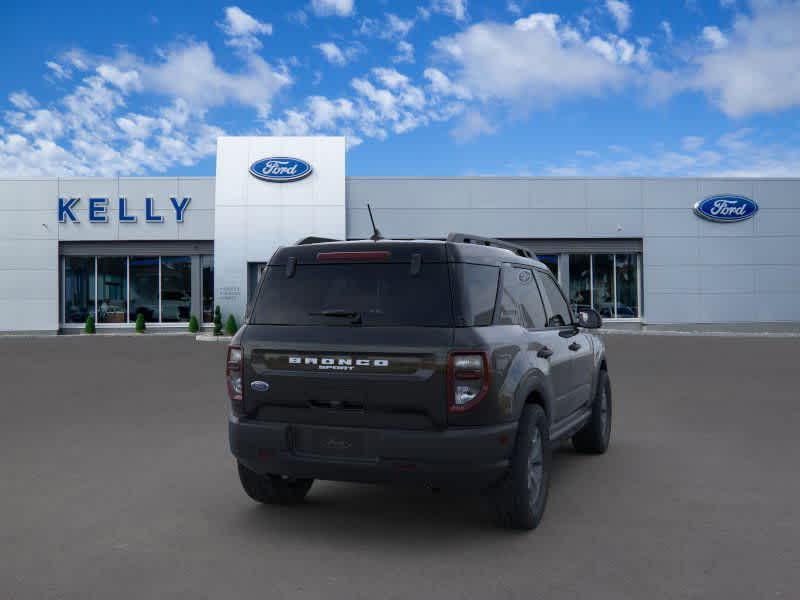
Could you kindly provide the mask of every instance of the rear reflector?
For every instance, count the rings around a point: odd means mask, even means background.
[[[317,260],[321,262],[344,261],[384,261],[389,259],[392,254],[388,251],[342,251],[338,252],[321,252],[317,254]]]

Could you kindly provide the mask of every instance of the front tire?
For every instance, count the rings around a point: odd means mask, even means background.
[[[539,405],[525,405],[520,419],[514,453],[511,460],[511,468],[507,476],[495,491],[493,501],[496,521],[499,526],[515,529],[531,530],[537,527],[544,513],[547,500],[551,466],[551,454],[549,446],[549,429],[546,415]]]
[[[258,502],[268,504],[292,505],[302,502],[313,484],[314,479],[300,479],[284,478],[278,475],[266,474],[262,475],[254,472],[237,462],[239,478],[243,488],[249,497]]]
[[[602,454],[606,452],[610,441],[612,413],[612,404],[610,380],[606,371],[601,370],[594,400],[592,404],[592,414],[588,423],[572,437],[573,446],[579,452],[587,454]]]

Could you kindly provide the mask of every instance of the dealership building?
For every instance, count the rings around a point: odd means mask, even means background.
[[[215,305],[241,319],[262,269],[275,249],[310,235],[347,239],[367,238],[372,232],[366,203],[370,203],[385,238],[445,238],[452,231],[512,240],[533,249],[557,276],[574,304],[594,307],[609,321],[649,325],[719,323],[770,324],[800,322],[800,179],[465,177],[346,177],[344,137],[222,137],[218,142],[215,177],[0,178],[0,332],[66,332],[80,329],[91,314],[100,329],[131,328],[142,313],[150,329],[185,328],[191,314],[208,324]]]

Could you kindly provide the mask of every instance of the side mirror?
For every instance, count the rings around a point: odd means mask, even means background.
[[[579,327],[590,329],[599,329],[602,325],[602,318],[598,312],[591,308],[582,308],[577,311],[577,323]]]

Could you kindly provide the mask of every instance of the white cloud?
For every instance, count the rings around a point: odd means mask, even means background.
[[[398,42],[396,49],[398,53],[392,57],[392,61],[396,63],[415,63],[414,52],[414,46],[410,43],[404,40]]]
[[[670,21],[664,20],[660,22],[660,27],[663,32],[666,39],[667,43],[672,43],[673,39],[673,32],[672,27]]]
[[[520,4],[512,0],[508,0],[506,7],[509,13],[515,16],[519,16],[522,11]]]
[[[455,76],[448,76],[472,95],[482,100],[505,100],[523,106],[535,103],[547,105],[563,98],[598,94],[620,87],[631,74],[628,63],[635,62],[636,52],[631,43],[615,36],[606,39],[607,49],[600,38],[590,44],[572,27],[562,24],[559,15],[535,13],[510,25],[487,22],[476,24],[453,36],[441,38],[433,43],[442,59],[455,65]]]
[[[356,45],[352,45],[343,49],[333,42],[324,42],[313,46],[320,50],[326,60],[330,63],[339,66],[343,66],[354,60],[362,51],[361,46]]]
[[[432,0],[429,9],[432,12],[444,14],[452,17],[457,21],[461,21],[467,19],[467,0]]]
[[[25,91],[12,92],[9,96],[9,100],[14,107],[20,110],[29,110],[38,105],[38,101]]]
[[[686,136],[682,138],[681,144],[684,151],[690,152],[694,152],[701,148],[705,142],[704,138],[699,136]]]
[[[49,62],[76,76],[65,96],[44,106],[28,94],[16,91],[9,100],[14,109],[2,115],[9,129],[0,131],[0,175],[130,175],[163,172],[177,165],[191,165],[215,152],[216,138],[225,133],[222,129],[206,122],[207,110],[212,107],[235,104],[251,107],[262,119],[268,116],[272,97],[292,81],[283,68],[273,68],[259,56],[249,52],[238,55],[243,67],[237,72],[220,67],[207,44],[191,41],[160,51],[153,61],[122,51],[113,57],[101,57],[74,49]],[[138,95],[146,95],[146,110],[132,111],[127,107]],[[54,74],[59,71],[48,64],[48,69]],[[62,86],[71,80],[62,77]]]
[[[46,61],[45,64],[47,67],[57,79],[66,79],[70,78],[71,74],[69,70],[60,64],[54,61]]]
[[[627,152],[618,159],[610,159],[606,152],[579,151],[580,162],[569,161],[565,164],[555,164],[545,167],[544,172],[555,175],[567,172],[572,175],[627,176],[699,176],[722,177],[795,177],[800,170],[800,149],[790,143],[775,143],[766,135],[755,137],[758,133],[750,129],[733,130],[712,143],[698,136],[686,136],[681,140],[680,149],[672,148],[663,144],[655,144],[648,150],[637,152]]]
[[[451,96],[462,100],[466,100],[472,97],[470,92],[463,86],[453,83],[447,75],[435,68],[427,68],[424,72],[424,76],[429,82],[429,88],[435,94],[443,96]]]
[[[720,0],[720,5],[724,8],[731,8],[735,7],[736,3],[736,0]]]
[[[457,142],[464,143],[482,135],[489,135],[494,133],[496,129],[481,113],[476,110],[470,110],[464,114],[457,125],[451,130],[451,134]]]
[[[263,35],[271,35],[273,31],[273,26],[269,23],[265,23],[260,21],[236,6],[230,6],[225,8],[225,19],[217,25],[229,38],[225,43],[231,46],[241,48],[252,51],[262,48],[262,43],[257,37]]]
[[[606,0],[606,7],[607,9],[614,19],[619,32],[623,33],[630,28],[631,20],[632,10],[629,4],[622,0]]]
[[[727,37],[715,26],[705,26],[702,31],[702,38],[711,45],[713,49],[718,50],[724,48],[728,45]]]
[[[414,19],[403,19],[392,13],[387,13],[386,17],[387,21],[388,31],[394,37],[402,38],[406,36],[414,26]]]
[[[354,4],[353,0],[311,0],[311,9],[314,14],[318,16],[337,16],[344,17],[352,15],[354,11]]]
[[[683,86],[704,91],[728,116],[739,117],[758,112],[774,112],[800,106],[800,37],[797,33],[797,25],[800,21],[800,2],[757,2],[753,4],[753,15],[737,15],[732,31],[725,36],[728,44],[718,45],[697,57],[697,71],[692,75],[682,75],[678,79],[689,82]]]

